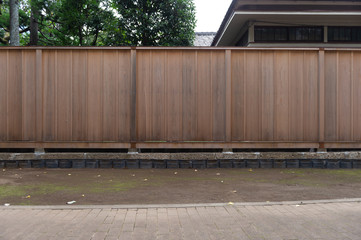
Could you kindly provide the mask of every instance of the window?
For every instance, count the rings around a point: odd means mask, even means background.
[[[361,27],[341,27],[343,26],[338,27],[334,27],[330,26],[332,27],[328,27],[328,41],[331,42],[361,42]]]
[[[284,27],[262,26],[255,26],[255,42],[284,42],[288,41],[293,42],[323,42],[323,27]]]

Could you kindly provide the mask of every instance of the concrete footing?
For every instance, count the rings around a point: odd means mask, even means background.
[[[278,168],[327,168],[331,169],[346,168],[361,168],[361,152],[268,152],[216,153],[140,153],[136,154],[132,153],[44,153],[40,154],[38,153],[0,153],[0,168],[105,168],[181,168]]]

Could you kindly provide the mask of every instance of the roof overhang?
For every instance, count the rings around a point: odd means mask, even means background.
[[[276,12],[242,11],[236,11],[231,16],[220,34],[220,36],[214,44],[216,46],[233,46],[237,40],[241,28],[248,22],[254,22],[279,24],[290,25],[327,26],[340,26],[344,25],[351,26],[361,26],[361,12],[313,12]]]

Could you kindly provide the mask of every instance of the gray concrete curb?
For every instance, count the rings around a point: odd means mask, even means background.
[[[214,207],[237,206],[263,206],[286,205],[292,205],[297,206],[313,204],[320,204],[343,203],[350,203],[352,202],[361,203],[361,198],[346,198],[344,199],[315,200],[297,201],[292,201],[270,202],[252,202],[218,203],[210,203],[188,204],[151,204],[129,205],[61,205],[25,206],[0,206],[0,210],[16,210],[21,209],[52,210],[69,210],[92,209],[138,209],[161,208],[183,208],[206,207]]]

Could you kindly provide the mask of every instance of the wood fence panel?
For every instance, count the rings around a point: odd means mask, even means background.
[[[8,103],[7,99],[8,93],[7,89],[8,83],[7,85],[8,79],[8,51],[0,51],[0,104],[0,141],[7,141],[8,139],[7,135],[8,133],[7,122],[8,124],[8,119],[7,110],[8,112],[7,103]]]
[[[226,141],[226,86],[227,88],[226,78],[225,51],[215,51],[211,53],[212,63],[211,67],[212,69],[212,78],[208,81],[211,81],[212,88],[211,89],[212,114],[211,118],[212,122],[212,141]]]
[[[77,141],[86,141],[88,137],[87,134],[87,113],[88,105],[87,107],[88,79],[88,56],[86,51],[73,50],[71,62],[72,62],[72,94],[71,102],[72,109],[71,113],[72,117],[71,121],[72,123],[72,140]]]
[[[312,146],[316,144],[338,147],[357,146],[361,140],[361,51],[346,49],[224,49],[142,48],[136,49],[124,48],[0,48],[0,139],[2,146],[15,146],[19,143],[30,143],[22,146],[35,147],[34,143],[51,143],[53,147],[74,143],[74,146],[84,146],[88,143],[100,143],[92,146],[126,146],[130,142],[152,146],[177,147],[179,142],[186,146],[225,147],[229,146],[248,147],[254,142],[261,146],[273,147]]]
[[[353,55],[353,73],[352,80],[353,78],[352,95],[353,97],[352,102],[353,100],[352,106],[353,120],[352,118],[353,123],[352,127],[353,133],[353,141],[361,141],[361,53],[359,52],[354,52]]]
[[[337,87],[338,65],[338,52],[325,52],[325,141],[337,141],[338,134],[337,133],[337,116],[338,112],[337,105],[338,91]]]
[[[262,106],[262,115],[261,130],[262,134],[261,138],[267,141],[272,141],[274,138],[274,117],[275,119],[274,112],[275,106],[274,102],[275,96],[274,90],[275,92],[274,85],[274,55],[275,55],[274,51],[269,51],[265,52],[262,52],[261,57],[261,68],[262,88],[261,86],[262,92],[261,96]]]
[[[245,51],[233,51],[232,54],[232,93],[231,91],[232,99],[232,141],[243,141],[245,138],[245,78],[245,68],[246,56]]]
[[[103,141],[103,131],[102,133],[103,125],[103,88],[103,51],[95,50],[89,50],[88,53],[87,70],[88,68],[87,97],[87,135],[88,141]]]
[[[56,53],[56,65],[55,88],[55,93],[56,97],[55,101],[56,103],[55,107],[56,113],[56,137],[54,141],[72,141],[72,51],[62,50],[58,50]]]

